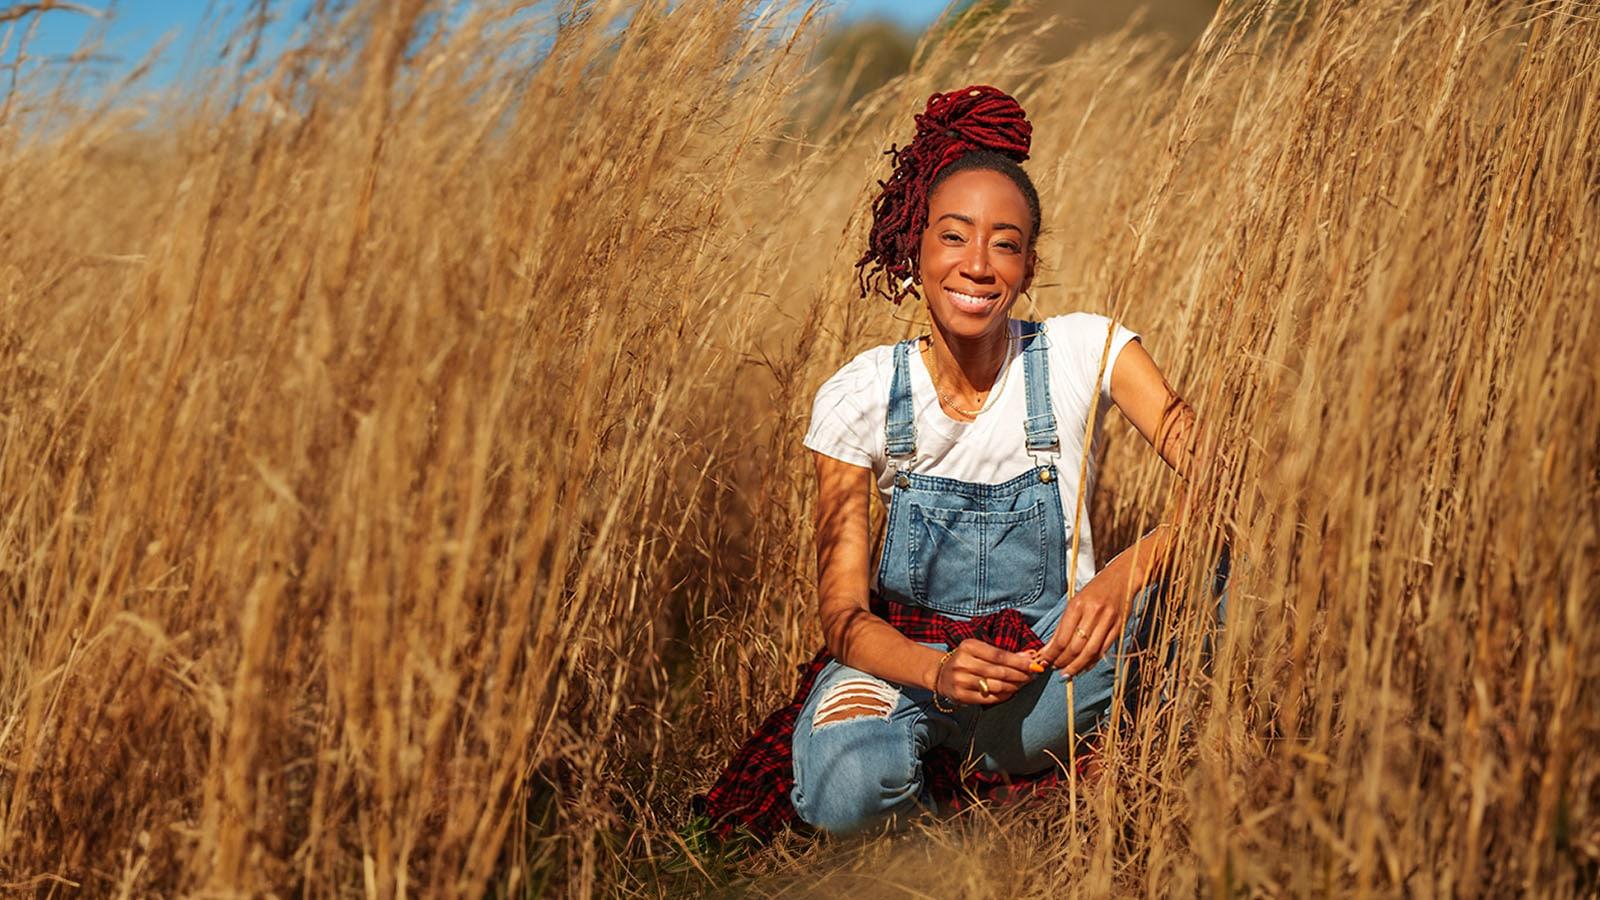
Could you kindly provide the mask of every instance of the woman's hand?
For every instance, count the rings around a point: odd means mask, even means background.
[[[993,705],[1010,698],[1038,672],[1044,671],[1044,666],[1029,655],[1008,652],[982,641],[969,638],[956,647],[934,674],[932,690],[943,697],[962,704]]]
[[[1068,676],[1075,676],[1094,666],[1122,636],[1128,611],[1123,592],[1112,587],[1113,578],[1097,577],[1083,587],[1070,601],[1051,640],[1037,655],[1040,661],[1061,671]]]

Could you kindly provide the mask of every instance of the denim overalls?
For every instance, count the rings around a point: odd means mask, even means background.
[[[1038,323],[1024,322],[1021,329],[1027,415],[1018,436],[1036,462],[1032,469],[1001,484],[978,484],[902,470],[915,456],[916,436],[908,360],[914,341],[896,344],[886,423],[887,451],[893,484],[878,575],[878,589],[891,600],[925,607],[952,618],[971,618],[1009,607],[1019,610],[1039,637],[1048,641],[1066,606],[1068,535],[1057,479],[1057,423],[1050,404],[1046,336]],[[795,724],[793,805],[803,820],[826,831],[847,832],[920,806],[922,757],[931,747],[946,746],[977,760],[984,769],[1022,775],[1042,771],[1068,755],[1066,684],[1051,671],[1038,676],[1009,700],[991,707],[961,706],[951,715],[937,711],[926,688],[891,684],[834,660],[820,674]],[[1074,733],[1090,733],[1111,705],[1117,658],[1132,648],[1151,588],[1136,596],[1123,637],[1094,667],[1074,678]],[[826,714],[853,701],[860,708],[891,708],[887,714],[862,715],[813,726],[820,705]]]

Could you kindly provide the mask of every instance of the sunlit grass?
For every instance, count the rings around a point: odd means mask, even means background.
[[[252,63],[147,119],[65,103],[40,73],[16,86],[0,146],[0,883],[103,894],[659,894],[709,891],[958,896],[1594,892],[1600,872],[1600,706],[1600,522],[1600,24],[1589,4],[1382,3],[1230,5],[1180,59],[1140,38],[1107,38],[1045,68],[994,18],[923,49],[918,68],[810,132],[801,77],[814,20],[745,3],[643,4],[622,24],[600,3],[553,26],[504,5],[430,31],[424,3],[371,2],[312,22],[310,43]],[[1097,781],[1022,809],[985,810],[889,839],[821,845],[791,837],[747,856],[697,842],[686,808],[816,647],[808,461],[800,443],[815,386],[855,351],[920,329],[921,311],[856,299],[853,282],[871,189],[929,93],[974,81],[1013,90],[1036,124],[1032,171],[1046,206],[1041,281],[1018,313],[1112,312],[1137,329],[1219,447],[1183,557],[1194,574],[1234,535],[1228,627],[1209,669],[1200,664],[1199,615],[1184,616],[1170,704],[1118,725]],[[1110,422],[1093,517],[1104,558],[1154,522],[1176,486],[1135,432]],[[27,125],[56,97],[49,131]]]

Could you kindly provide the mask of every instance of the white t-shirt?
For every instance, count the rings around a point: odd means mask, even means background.
[[[1026,394],[1023,359],[1016,351],[1005,365],[1012,366],[990,408],[969,423],[952,419],[942,410],[922,354],[912,351],[909,364],[916,432],[916,454],[904,467],[907,471],[977,483],[1002,483],[1031,469],[1037,463],[1025,447]],[[1100,403],[1094,443],[1111,405],[1111,372],[1119,352],[1139,335],[1118,325],[1112,339],[1103,378],[1094,383],[1112,320],[1100,315],[1079,312],[1045,320],[1051,402],[1060,443],[1057,485],[1061,495],[1069,547],[1075,507],[1080,495],[1078,480],[1090,403]],[[885,425],[894,354],[892,343],[863,351],[829,378],[817,392],[804,446],[835,459],[873,470],[883,502],[888,503],[893,479],[887,464]],[[1095,484],[1092,452],[1078,520],[1082,530],[1076,578],[1079,587],[1095,575],[1096,565],[1087,505]],[[1013,335],[1020,335],[1020,321],[1011,321]]]

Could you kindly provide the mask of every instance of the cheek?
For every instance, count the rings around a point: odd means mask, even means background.
[[[926,276],[936,278],[941,277],[951,264],[949,249],[936,242],[924,242],[919,249],[918,267]]]
[[[1027,276],[1028,269],[1026,257],[1015,256],[1001,259],[994,265],[1005,281],[1014,286],[1020,286]]]

